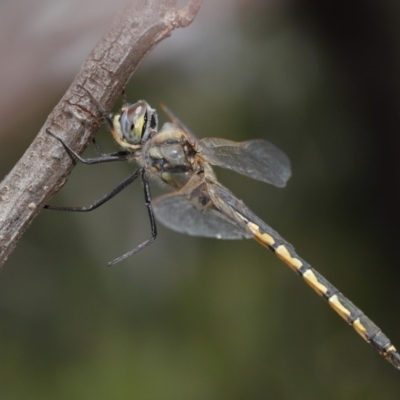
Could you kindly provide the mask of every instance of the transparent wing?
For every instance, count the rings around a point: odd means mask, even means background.
[[[181,191],[159,197],[153,203],[153,209],[158,220],[167,227],[176,231],[194,236],[212,237],[222,239],[233,239],[254,238],[254,234],[248,229],[247,224],[249,221],[259,227],[263,233],[267,233],[288,247],[292,248],[281,236],[252,212],[242,201],[238,199],[226,188],[221,185],[217,182],[211,183],[202,182],[193,190],[187,191],[185,186]]]
[[[207,161],[213,165],[229,169],[246,176],[280,187],[284,187],[291,175],[291,168],[290,161],[286,154],[273,144],[265,140],[261,139],[252,140],[241,142],[236,142],[219,138],[203,138],[199,143],[202,157]],[[197,141],[196,137],[172,112],[167,106],[161,105],[162,109],[170,119],[172,123],[185,132],[190,137]]]
[[[153,201],[153,210],[157,219],[167,227],[175,231],[195,236],[209,237],[223,239],[240,239],[254,237],[241,221],[236,221],[223,213],[215,205],[211,198],[208,184],[202,182],[192,190],[188,191],[184,189],[178,192],[161,196]]]
[[[232,170],[246,176],[280,187],[284,187],[291,175],[291,168],[289,158],[281,150],[271,143],[262,139],[251,140],[242,142],[236,142],[219,138],[206,138],[199,141],[204,159],[214,165]]]

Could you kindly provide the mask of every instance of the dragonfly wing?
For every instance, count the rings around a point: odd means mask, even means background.
[[[205,138],[200,141],[201,152],[204,159],[214,165],[229,169],[249,177],[280,187],[284,187],[291,175],[291,167],[289,158],[277,147],[268,141],[261,139],[252,140],[241,142],[236,142],[219,138]],[[196,142],[196,137],[172,112],[167,106],[163,105],[161,107],[170,119],[172,123],[182,130]]]
[[[236,221],[223,214],[215,205],[211,199],[208,184],[203,182],[192,191],[185,193],[184,189],[178,192],[164,195],[154,200],[152,205],[156,218],[167,227],[175,231],[195,236],[209,237],[221,239],[236,239],[251,238],[253,236],[242,221]]]
[[[229,169],[249,177],[280,187],[284,187],[291,175],[291,167],[289,159],[281,150],[271,143],[262,139],[251,140],[242,142],[236,142],[219,138],[205,138],[200,141],[201,153],[205,160],[214,165]]]

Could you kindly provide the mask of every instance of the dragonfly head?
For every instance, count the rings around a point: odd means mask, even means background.
[[[114,138],[122,147],[136,150],[140,148],[143,143],[147,141],[151,133],[157,130],[158,118],[155,109],[151,108],[149,104],[144,100],[140,100],[134,104],[127,105],[122,108],[120,113],[117,113],[113,118],[113,124],[112,131]]]

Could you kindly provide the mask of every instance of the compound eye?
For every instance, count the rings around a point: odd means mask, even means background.
[[[151,107],[144,101],[140,101],[136,103],[125,108],[122,113],[120,117],[120,121],[121,131],[123,137],[128,143],[133,144],[140,144],[143,135],[146,129],[147,125],[147,118],[148,110]]]

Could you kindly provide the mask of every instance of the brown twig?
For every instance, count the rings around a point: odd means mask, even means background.
[[[79,85],[84,86],[106,109],[114,103],[129,79],[142,60],[158,42],[170,35],[175,28],[188,26],[199,10],[202,0],[190,0],[184,8],[177,10],[175,0],[142,0],[131,2],[120,11],[110,29],[94,48],[68,90],[49,116],[36,138],[20,160],[0,184],[0,267],[4,264],[20,238],[48,199],[62,187],[73,167],[73,161],[63,150],[59,143],[46,133],[47,128],[64,139],[76,152],[81,152],[92,137],[99,124],[98,113],[88,97]]]

